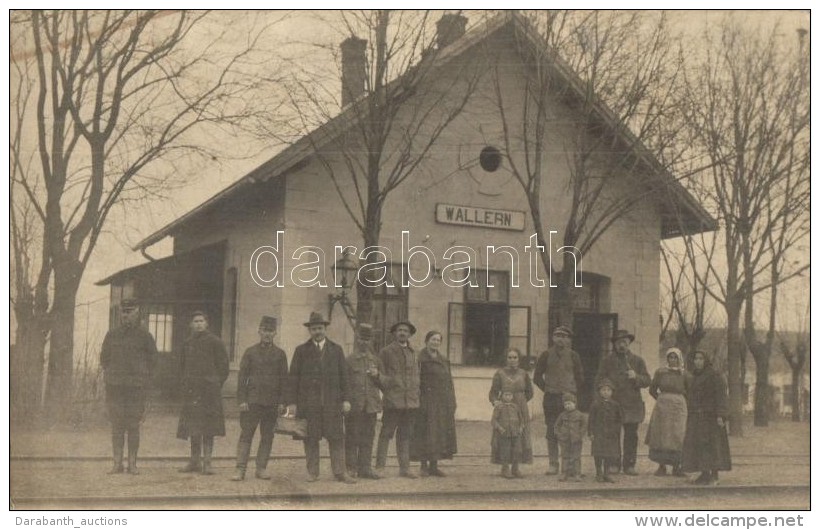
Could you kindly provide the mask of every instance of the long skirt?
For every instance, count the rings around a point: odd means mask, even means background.
[[[649,446],[649,458],[656,463],[668,465],[679,465],[686,431],[687,415],[687,407],[684,395],[671,393],[661,393],[658,397],[656,404],[651,416],[649,425],[646,435],[645,443]]]
[[[681,464],[683,471],[692,472],[701,471],[731,471],[731,458],[726,427],[717,425],[717,416],[713,413],[694,413],[688,415],[686,433],[684,441]]]
[[[523,460],[524,456],[523,449],[523,438],[521,435],[517,436],[508,436],[502,435],[494,430],[491,442],[491,462],[494,464],[501,464],[528,463]]]

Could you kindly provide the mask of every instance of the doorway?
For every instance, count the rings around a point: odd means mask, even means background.
[[[581,313],[575,313],[573,320],[573,343],[572,348],[580,355],[584,376],[584,382],[578,392],[578,406],[581,411],[587,412],[595,396],[595,381],[600,360],[612,351],[611,338],[617,328],[617,314]]]

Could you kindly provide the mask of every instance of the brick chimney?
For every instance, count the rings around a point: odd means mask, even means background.
[[[468,18],[458,14],[444,14],[437,23],[437,45],[440,50],[451,44],[464,35]]]
[[[367,73],[366,68],[366,56],[367,40],[351,36],[343,41],[340,46],[342,61],[342,105],[343,107],[354,101],[364,93]]]

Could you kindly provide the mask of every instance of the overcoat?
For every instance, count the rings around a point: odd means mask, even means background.
[[[177,437],[185,439],[191,436],[225,436],[225,428],[221,389],[229,373],[229,361],[225,346],[217,336],[207,331],[192,334],[184,343],[180,359],[180,367],[182,394],[182,408],[178,424]]]
[[[609,379],[614,386],[612,400],[620,404],[623,412],[623,423],[642,423],[645,417],[645,406],[641,394],[641,389],[649,386],[651,382],[644,360],[630,351],[623,355],[613,353],[601,359],[598,370],[596,385],[603,378]],[[626,374],[630,368],[636,373],[635,379],[630,380]]]
[[[382,402],[379,389],[382,385],[381,381],[383,368],[380,360],[370,350],[349,355],[346,360],[348,372],[349,400],[351,404],[351,411],[370,414],[382,412]],[[375,368],[379,371],[379,376],[375,377],[367,372]]]
[[[329,440],[343,439],[344,435],[343,420],[343,401],[349,401],[348,371],[342,347],[326,338],[321,352],[312,339],[297,347],[291,360],[288,404],[297,404],[297,417],[306,419],[308,424],[307,438],[325,438]]]
[[[393,342],[381,349],[378,355],[382,362],[384,375],[383,382],[383,404],[385,409],[415,409],[419,407],[419,392],[420,380],[419,369],[415,353],[410,347],[402,348],[398,342]]]
[[[451,459],[457,451],[456,429],[455,422],[456,399],[449,361],[425,348],[418,355],[420,378],[420,404],[414,426],[410,452],[412,461]]]
[[[688,413],[682,456],[682,470],[691,472],[712,470],[725,471],[731,470],[731,458],[726,427],[718,425],[717,418],[728,418],[727,388],[723,377],[708,364],[703,370],[694,372],[689,390],[687,403]]]
[[[147,387],[149,383],[153,366],[157,353],[155,341],[148,331],[139,326],[128,326],[123,325],[106,333],[101,350],[100,364],[104,371],[105,385],[112,386]]]
[[[588,434],[594,437],[592,441],[592,456],[612,459],[620,459],[621,455],[620,446],[620,435],[623,415],[620,405],[612,399],[606,400],[596,398],[590,408],[588,419]]]
[[[288,380],[288,366],[285,352],[273,344],[265,344],[260,342],[248,348],[243,355],[240,365],[237,390],[237,402],[267,406],[272,406],[284,404],[284,395],[287,390]]]
[[[565,444],[582,442],[587,430],[586,424],[587,420],[585,414],[576,409],[572,411],[565,411],[560,414],[555,425],[555,430],[556,436],[559,442]]]
[[[521,422],[522,432],[520,438],[520,448],[519,463],[532,463],[532,446],[530,420],[528,402],[533,396],[533,386],[527,371],[520,368],[501,368],[494,375],[489,395],[489,400],[492,404],[501,399],[502,392],[513,392],[513,401],[518,407],[521,413]]]

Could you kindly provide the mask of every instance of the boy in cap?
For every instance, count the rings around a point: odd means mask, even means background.
[[[248,348],[243,355],[238,376],[237,401],[239,405],[241,432],[237,448],[236,470],[232,480],[239,481],[244,479],[253,439],[256,429],[260,426],[260,440],[256,455],[256,478],[264,480],[271,479],[265,470],[271,453],[275,425],[277,418],[284,410],[284,396],[288,379],[288,367],[285,352],[273,344],[273,340],[276,334],[277,322],[276,317],[262,316],[258,331],[260,342]]]
[[[595,400],[590,408],[588,426],[588,434],[592,442],[592,454],[595,460],[596,472],[596,482],[614,482],[609,475],[609,460],[617,461],[620,457],[620,434],[623,415],[619,404],[612,399],[613,385],[608,379],[603,378],[598,381],[599,398]]]
[[[576,398],[574,394],[568,392],[563,394],[564,410],[559,416],[555,424],[555,433],[559,442],[562,461],[562,475],[560,481],[572,480],[577,482],[581,477],[581,458],[583,438],[586,428],[586,416],[576,408]]]
[[[351,409],[345,418],[345,437],[346,463],[348,474],[359,478],[376,479],[382,478],[373,471],[371,463],[377,413],[382,412],[382,401],[380,396],[382,365],[380,359],[373,354],[370,344],[374,331],[370,324],[360,323],[357,327],[353,353],[346,358]]]

